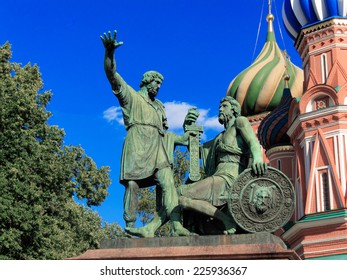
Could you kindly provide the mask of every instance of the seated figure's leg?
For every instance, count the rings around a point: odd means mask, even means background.
[[[196,211],[214,218],[219,220],[224,223],[225,229],[224,234],[232,234],[236,232],[236,226],[232,218],[214,206],[210,203],[206,201],[201,200],[197,200],[181,196],[179,200],[180,204],[184,209],[188,209]]]
[[[128,181],[125,187],[125,191],[123,200],[124,212],[123,217],[126,223],[126,227],[135,227],[136,217],[137,217],[138,201],[138,197],[139,187],[136,181]]]
[[[224,234],[232,234],[236,232],[236,226],[232,218],[221,211],[212,204],[213,198],[213,193],[212,188],[216,187],[225,186],[225,182],[223,178],[219,177],[209,177],[200,181],[187,186],[187,188],[181,188],[181,192],[182,194],[179,199],[179,203],[184,209],[188,209],[196,211],[214,218],[219,220],[224,223],[225,229]]]

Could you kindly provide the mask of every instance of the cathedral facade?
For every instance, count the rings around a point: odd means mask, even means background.
[[[264,152],[264,157],[268,164],[284,172],[291,180],[296,192],[296,210],[289,224],[280,232],[276,233],[303,259],[347,259],[347,116],[347,1],[328,0],[316,1],[285,0],[283,4],[282,17],[287,33],[292,39],[302,61],[302,69],[292,64],[286,52],[280,50],[276,42],[272,24],[274,19],[270,9],[267,17],[268,27],[266,42],[261,52],[252,64],[233,79],[228,88],[227,94],[237,99],[242,107],[242,113],[248,117],[258,138]]]

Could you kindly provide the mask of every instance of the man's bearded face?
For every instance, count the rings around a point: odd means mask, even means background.
[[[156,95],[157,95],[161,85],[161,81],[159,80],[154,80],[149,84],[148,83],[147,88],[149,96],[152,98],[156,97]]]
[[[228,101],[223,101],[225,102],[222,102],[219,108],[219,114],[218,119],[221,124],[225,124],[226,123],[230,120],[233,115],[233,109],[231,105]]]
[[[271,195],[268,190],[264,189],[260,189],[256,192],[254,201],[255,207],[258,213],[261,214],[265,213],[270,207],[271,209]]]

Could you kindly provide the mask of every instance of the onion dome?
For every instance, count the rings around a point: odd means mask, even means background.
[[[290,145],[290,138],[286,133],[288,129],[288,118],[289,108],[293,99],[290,89],[286,86],[283,91],[283,95],[281,101],[277,107],[262,120],[258,128],[258,135],[259,141],[265,150],[269,150],[271,148],[275,146],[284,145]],[[287,74],[285,77],[285,82],[289,81],[289,77]]]
[[[280,49],[277,44],[274,33],[273,26],[274,17],[270,12],[267,17],[268,25],[268,29],[266,41],[260,53],[251,65],[236,76],[229,86],[226,94],[233,97],[240,103],[242,110],[242,115],[246,116],[250,116],[262,113],[267,111],[271,111],[278,106],[281,100],[284,87],[283,75],[287,72],[292,77],[289,86],[294,97],[301,97],[303,90],[303,71],[299,68],[290,62],[289,58]]]
[[[289,34],[294,41],[296,39],[299,33],[302,28],[332,18],[347,18],[347,2],[343,0],[284,0],[282,12],[283,21],[286,29]]]

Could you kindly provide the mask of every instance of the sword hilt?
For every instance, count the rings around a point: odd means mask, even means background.
[[[186,124],[184,127],[185,132],[196,132],[196,135],[190,135],[189,138],[189,142],[190,162],[189,179],[192,181],[196,181],[200,180],[201,176],[200,171],[199,153],[200,139],[200,135],[203,131],[203,127],[202,126],[198,126],[195,122],[191,122],[190,124]],[[191,108],[188,113],[192,113],[198,116],[199,115],[196,108]]]

